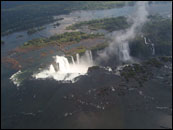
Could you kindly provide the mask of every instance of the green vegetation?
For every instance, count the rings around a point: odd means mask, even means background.
[[[76,53],[80,54],[84,53],[87,49],[85,47],[81,46],[79,47],[78,47],[73,51],[67,53],[67,55],[72,55],[74,58]]]
[[[163,18],[160,16],[150,16],[150,21],[144,26],[142,32],[143,30],[144,36],[145,36],[151,40],[155,45],[155,50],[156,54],[161,55],[172,55],[172,19]]]
[[[167,18],[164,18],[160,16],[149,16],[149,21],[143,26],[142,31],[143,35],[148,39],[150,39],[150,43],[154,43],[155,49],[155,55],[162,55],[168,56],[172,55],[172,20]],[[141,58],[142,57],[148,58],[148,57],[152,56],[152,52],[151,47],[150,47],[144,43],[144,38],[142,38],[139,34],[136,38],[131,41],[130,42],[130,46],[129,44],[130,50],[130,55],[132,56]]]
[[[106,48],[108,45],[107,41],[106,43],[100,44],[95,46],[90,49],[94,51],[105,49],[103,48]]]
[[[131,79],[135,80],[140,85],[138,86],[143,86],[143,82],[147,81],[149,79],[153,76],[153,68],[159,68],[164,66],[163,62],[168,61],[172,62],[172,58],[171,56],[167,57],[164,56],[157,58],[152,58],[148,59],[140,64],[132,64],[124,67],[120,72],[121,76],[125,78],[124,79],[128,82]]]
[[[121,16],[114,18],[107,18],[95,20],[80,22],[81,23],[77,23],[71,26],[69,26],[65,29],[69,29],[73,30],[81,28],[82,26],[86,26],[87,25],[89,29],[93,30],[104,29],[108,31],[113,31],[117,30],[124,29],[130,26],[130,24],[128,24],[125,17]]]
[[[52,17],[56,15],[67,14],[73,11],[82,10],[89,10],[102,9],[106,9],[125,6],[125,1],[98,1],[100,2],[94,1],[50,1],[52,2],[46,1],[34,1],[36,2],[30,1],[26,1],[20,2],[14,1],[5,1],[1,2],[1,20],[2,18],[1,25],[1,31],[2,35],[6,35],[11,33],[14,32],[28,29],[33,28],[40,26],[42,26],[48,23],[55,21]],[[134,2],[126,2],[133,5]]]
[[[163,65],[159,60],[155,58],[151,58],[151,59],[144,63],[150,65],[151,65],[155,67],[159,67],[158,68],[162,66]]]
[[[60,44],[64,45],[62,44],[65,43],[75,43],[79,42],[84,39],[93,38],[103,36],[102,34],[88,34],[81,32],[68,32],[61,34],[52,36],[48,38],[40,38],[34,39],[24,43],[25,44],[21,47],[31,47],[31,46],[35,47],[39,47],[47,45]]]
[[[37,28],[33,28],[28,30],[27,33],[29,35],[33,34],[46,28],[44,27],[39,27]]]
[[[85,52],[87,49],[85,47],[81,46],[79,47],[78,47],[72,50],[70,50],[66,52],[65,53],[66,57],[70,60],[71,60],[71,56],[73,56],[76,61],[76,54],[78,53],[80,55],[84,53],[85,53]]]
[[[20,46],[24,48],[28,47],[32,47],[33,46],[38,47],[46,45],[45,39],[43,38],[35,38],[37,39],[30,40],[27,42],[25,42],[23,46]]]
[[[134,71],[137,73],[145,73],[147,71],[144,69],[145,68],[140,65],[138,64],[133,64]]]
[[[151,72],[147,70],[147,69],[144,65],[136,64],[131,64],[133,65],[126,66],[123,68],[124,69],[120,71],[121,75],[121,77],[122,75],[127,82],[130,80],[128,79],[135,79],[139,85],[139,86],[143,86],[143,82],[148,80],[151,75]]]
[[[145,58],[150,57],[152,55],[152,51],[151,48],[148,47],[144,42],[144,38],[143,38],[139,36],[136,37],[136,38],[129,42],[130,54],[132,56],[140,58],[144,57]]]
[[[52,36],[48,39],[46,40],[49,41],[55,41],[61,44],[65,42],[79,42],[84,39],[93,38],[100,36],[104,36],[101,34],[88,34],[81,32],[65,32],[65,33],[53,36]]]
[[[135,77],[136,75],[140,73],[144,73],[145,71],[142,66],[141,66],[138,64],[132,64],[134,65],[129,66],[131,65],[127,66],[124,67],[122,73],[121,71],[121,75],[125,77],[126,79]]]
[[[158,58],[160,59],[160,60],[164,62],[172,62],[172,57],[170,56],[163,56]]]

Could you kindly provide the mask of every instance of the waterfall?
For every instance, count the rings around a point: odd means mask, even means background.
[[[50,72],[54,73],[55,71],[55,70],[52,64],[51,64],[49,68]]]
[[[67,59],[68,58],[66,58],[63,56],[56,56],[56,58],[55,62],[58,63],[59,67],[59,71],[62,72],[67,72],[68,71],[70,67],[69,68],[69,63]],[[51,65],[52,65],[52,64],[51,63]]]
[[[152,46],[152,55],[155,55],[155,48],[153,43],[151,44]]]
[[[147,41],[146,37],[144,37],[144,40],[146,45],[149,44]]]
[[[72,62],[74,66],[75,64],[75,62],[73,56],[71,56]]]
[[[151,46],[152,51],[152,55],[155,55],[155,49],[154,44],[153,42],[152,44],[150,39],[148,39],[149,43],[148,44],[147,40],[145,36],[144,39],[145,44]]]
[[[85,55],[80,56],[77,52],[76,57],[76,61],[74,60],[72,56],[71,55],[72,63],[70,63],[66,57],[62,56],[54,56],[55,61],[49,66],[48,70],[44,70],[38,73],[33,75],[36,79],[41,78],[47,78],[51,77],[56,80],[61,81],[73,81],[75,77],[86,74],[88,70],[88,67],[90,67],[94,65],[92,54],[92,52],[91,51],[87,51],[83,54]]]
[[[87,59],[87,61],[88,63],[92,63],[92,60],[90,55],[90,51],[87,50],[85,53],[85,55]]]
[[[77,64],[79,64],[79,54],[77,52],[76,56]]]
[[[120,55],[119,53],[119,59],[121,59],[123,61],[127,61],[131,59],[130,55],[129,54],[129,47],[127,43],[122,43],[124,44],[120,44],[119,47],[120,53],[119,51]]]
[[[93,63],[93,59],[91,50],[89,50],[89,52],[91,63]]]

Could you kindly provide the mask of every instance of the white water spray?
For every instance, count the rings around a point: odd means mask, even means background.
[[[77,64],[79,64],[79,54],[77,52],[76,56]]]
[[[146,37],[144,37],[144,41],[146,45],[149,44],[147,41]]]
[[[146,8],[148,4],[149,3],[142,1],[136,3],[136,9],[133,15],[128,18],[131,18],[132,23],[133,23],[130,27],[125,30],[116,31],[112,33],[112,41],[109,45],[103,52],[99,53],[99,59],[98,57],[97,61],[100,62],[109,60],[110,57],[116,55],[119,59],[121,61],[132,61],[132,57],[130,55],[129,46],[128,41],[134,39],[138,31],[147,20],[148,13],[146,9]]]
[[[76,54],[76,62],[72,56],[71,55],[72,63],[70,63],[66,57],[62,56],[55,56],[55,62],[49,66],[50,67],[46,70],[43,70],[42,72],[32,75],[37,79],[52,78],[59,81],[74,81],[74,78],[78,77],[79,75],[83,75],[87,73],[88,69],[88,67],[90,67],[94,65],[93,58],[92,60],[92,55],[91,51],[86,51],[83,56],[81,56],[78,54]]]

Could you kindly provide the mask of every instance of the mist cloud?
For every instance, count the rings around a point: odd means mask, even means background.
[[[132,60],[132,58],[129,53],[129,40],[134,39],[136,35],[140,29],[144,24],[147,20],[148,12],[147,10],[148,2],[144,1],[141,1],[136,3],[135,8],[136,8],[134,12],[129,18],[128,20],[132,21],[132,25],[127,29],[126,30],[116,31],[112,33],[111,37],[112,41],[106,49],[102,52],[98,54],[99,56],[97,59],[98,62],[102,61],[106,61],[110,59],[111,57],[116,55],[119,61],[128,61]]]

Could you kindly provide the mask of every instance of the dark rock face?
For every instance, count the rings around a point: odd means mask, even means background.
[[[89,73],[101,70],[102,69],[98,66],[93,66],[88,68],[88,72],[86,73]]]
[[[3,108],[2,113],[2,128],[75,128],[164,128],[172,128],[172,67],[171,58],[166,57],[164,58],[160,58],[152,59],[149,63],[146,61],[139,64],[131,64],[121,69],[120,75],[116,75],[116,70],[108,71],[105,67],[97,66],[93,66],[88,69],[88,74],[77,78],[80,78],[74,83],[63,83],[63,84],[52,79],[42,80],[26,80],[20,88],[14,95],[13,93],[5,94],[6,102],[1,103],[11,107]],[[159,67],[156,65],[159,64]]]

